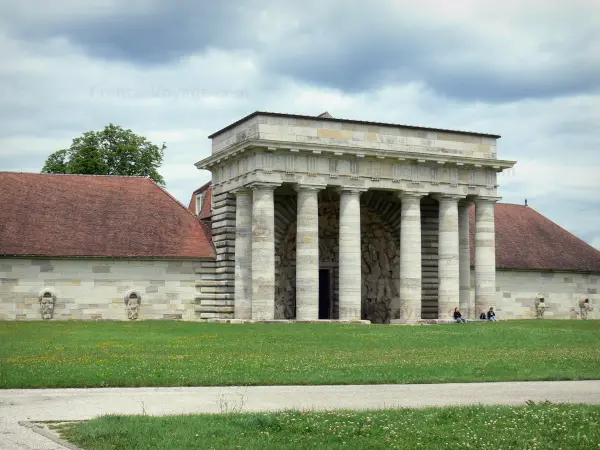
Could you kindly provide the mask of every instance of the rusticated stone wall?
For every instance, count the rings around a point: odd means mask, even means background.
[[[367,192],[361,196],[361,239],[362,261],[362,319],[370,320],[374,323],[387,323],[395,315],[391,308],[392,299],[398,297],[399,271],[399,231],[400,211],[398,201],[390,194],[383,192]],[[275,202],[276,244],[276,292],[275,319],[295,319],[296,202],[295,195],[277,195]],[[339,262],[339,195],[330,189],[319,193],[319,259],[321,268],[331,268],[333,272],[333,319],[339,318],[338,266]]]
[[[421,247],[422,269],[422,287],[421,318],[426,319],[446,318],[444,317],[438,317],[438,244],[439,233],[438,229],[439,213],[439,206],[437,201],[426,197],[421,200]]]
[[[137,320],[162,319],[198,320],[203,317],[193,299],[214,284],[215,260],[167,260],[107,259],[84,259],[0,258],[0,320],[42,320],[40,298],[46,292],[53,300],[52,320],[85,319],[96,320],[104,319],[125,321],[133,319],[131,299],[135,299],[135,316]]]
[[[213,192],[213,212],[211,222],[211,230],[213,243],[217,254],[216,260],[212,262],[212,267],[207,263],[198,277],[198,291],[195,298],[196,312],[202,319],[227,318],[233,318],[234,312],[234,285],[235,263],[236,213],[236,197],[231,193],[223,193],[217,194]]]
[[[600,273],[583,273],[554,271],[496,270],[496,286],[495,311],[499,319],[535,319],[534,300],[537,295],[544,295],[547,308],[543,317],[549,319],[573,319],[573,312],[580,313],[578,304],[581,295],[586,295],[589,299],[593,311],[588,314],[588,319],[600,319]],[[471,297],[474,301],[474,280],[475,274],[472,270],[471,277],[472,282]]]

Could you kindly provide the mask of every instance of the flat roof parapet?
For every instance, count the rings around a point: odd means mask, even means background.
[[[407,125],[378,122],[333,118],[327,111],[317,116],[312,116],[292,114],[279,113],[260,111],[256,111],[248,115],[229,125],[210,135],[209,138],[212,139],[217,136],[256,116],[265,116],[281,118],[292,118],[306,120],[314,120],[338,123],[342,123],[372,126],[393,127],[424,131],[431,131],[451,133],[466,135],[479,136],[497,139],[501,137],[500,135],[484,133],[446,129]]]

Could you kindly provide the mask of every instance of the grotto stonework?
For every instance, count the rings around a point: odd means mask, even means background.
[[[361,226],[362,276],[363,280],[361,293],[362,319],[369,320],[373,323],[389,323],[391,319],[398,318],[399,302],[399,221],[390,224],[391,212],[397,210],[397,205],[389,200],[383,193],[365,195],[361,203]],[[276,249],[275,319],[295,319],[295,294],[296,224],[292,198],[278,201],[276,211],[283,216],[286,210],[290,216]],[[338,259],[339,247],[339,199],[327,192],[319,196],[319,255],[320,267],[332,269],[333,309],[332,319],[339,319]]]

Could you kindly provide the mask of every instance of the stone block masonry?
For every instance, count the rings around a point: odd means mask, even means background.
[[[438,217],[439,207],[436,201],[424,197],[421,201],[421,277],[422,280],[420,312],[420,318],[425,319],[434,319],[438,317],[438,296],[439,292],[438,275],[438,237],[439,221]],[[413,315],[413,320],[418,317],[419,307],[416,314]]]
[[[295,118],[258,116],[233,128],[214,138],[212,152],[216,154],[231,146],[248,139],[261,139],[267,141],[286,141],[305,144],[334,145],[352,148],[365,148],[383,150],[410,151],[426,151],[430,153],[459,155],[465,157],[494,158],[497,152],[495,139],[490,137],[460,134],[435,130],[419,130],[398,126],[376,126],[368,124],[337,123],[318,119],[306,120]]]
[[[2,258],[0,269],[0,320],[24,319],[29,320],[41,320],[39,297],[44,290],[55,294],[53,320],[90,319],[128,320],[125,297],[134,292],[140,296],[139,319],[172,319],[195,320],[201,318],[193,301],[198,292],[210,286],[215,272],[213,260],[154,260],[54,259]]]
[[[600,295],[596,294],[600,283],[600,274],[594,274],[554,271],[496,270],[496,309],[498,318],[512,319],[535,318],[534,300],[537,295],[544,295],[547,308],[544,314],[544,318],[572,319],[572,311],[579,312],[578,302],[581,295],[588,295],[593,312],[588,313],[588,319],[600,319]]]
[[[204,276],[209,284],[204,289],[200,289],[196,296],[196,309],[201,319],[213,319],[220,318],[225,319],[234,317],[235,277],[236,256],[235,251],[236,239],[240,238],[236,234],[236,196],[231,191],[219,194],[213,193],[213,211],[211,227],[213,242],[217,256],[211,267],[209,262],[198,276],[199,280]],[[247,261],[240,263],[248,270]],[[242,304],[242,318],[246,313]],[[250,191],[248,199],[251,203],[252,196]],[[247,287],[242,287],[242,292],[246,292]],[[243,225],[243,217],[240,218]]]

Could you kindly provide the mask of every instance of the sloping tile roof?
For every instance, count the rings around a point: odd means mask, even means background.
[[[497,203],[495,209],[496,263],[498,269],[562,270],[571,271],[586,271],[600,273],[600,252],[530,207],[522,205]],[[471,207],[470,212],[471,263],[474,263],[475,207]]]
[[[74,175],[61,175],[0,172],[0,255],[124,257],[177,258],[199,258],[215,256],[209,231],[186,208],[150,179],[139,177]]]
[[[212,214],[211,205],[212,207],[212,182],[207,182],[206,184],[195,190],[192,194],[188,208],[194,215],[198,215],[199,219],[209,219]],[[203,201],[202,207],[199,216],[196,210],[196,203],[195,196],[201,192],[206,191]]]
[[[47,256],[142,257],[161,258],[190,258],[215,257],[210,231],[189,212],[195,209],[194,195],[188,210],[151,180],[138,177],[63,175],[0,172],[0,255]],[[531,208],[521,205],[498,203],[495,207],[496,252],[496,267],[502,269],[556,270],[600,272],[600,252]],[[194,192],[207,190],[200,218],[210,218],[212,186],[209,182]],[[470,209],[471,265],[474,261],[475,206]]]

